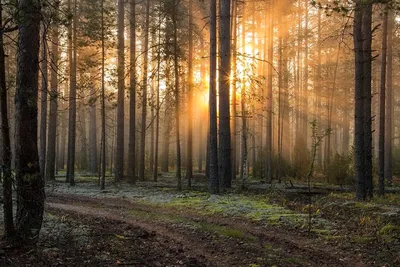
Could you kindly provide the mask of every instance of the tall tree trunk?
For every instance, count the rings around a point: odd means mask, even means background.
[[[301,136],[302,134],[302,139],[301,150],[303,154],[302,156],[306,155],[307,148],[308,128],[308,85],[309,81],[308,80],[309,74],[308,70],[309,66],[308,53],[309,55],[308,38],[308,25],[309,21],[308,6],[308,0],[305,0],[305,12],[304,10],[305,15],[304,30],[303,34],[304,38],[304,74],[303,83],[302,106],[302,120],[301,127],[302,131]]]
[[[155,141],[154,170],[153,175],[153,179],[156,183],[157,182],[158,176],[158,169],[159,147],[159,143],[160,121],[160,76],[161,54],[161,47],[159,47],[157,53],[158,53],[157,58],[157,81],[156,102],[156,118]],[[158,44],[162,43],[161,42],[161,19],[160,17],[158,32]]]
[[[273,10],[270,6],[269,13],[269,18],[267,30],[268,47],[267,48],[268,51],[267,56],[267,103],[266,108],[267,112],[266,129],[266,169],[265,167],[266,173],[266,182],[272,182],[272,155],[273,151],[272,147],[273,141],[272,131],[273,109],[273,79],[272,75],[273,65],[273,21]]]
[[[80,101],[80,106],[78,110],[78,116],[79,114],[78,121],[79,123],[77,127],[78,135],[80,137],[80,141],[79,146],[80,146],[79,157],[79,161],[77,165],[78,165],[81,170],[87,170],[88,168],[88,148],[87,139],[86,122],[86,118],[87,114],[85,105],[84,104],[83,100]]]
[[[317,61],[316,82],[317,106],[317,124],[321,129],[322,123],[322,81],[321,83],[322,78],[321,71],[322,71],[321,64],[322,59],[321,54],[321,10],[322,9],[318,8],[318,27],[317,25],[318,30],[317,51]],[[317,166],[322,169],[322,147],[320,144],[317,148]]]
[[[384,192],[384,179],[385,151],[385,100],[386,78],[386,69],[387,47],[387,42],[388,20],[388,7],[386,3],[386,7],[383,15],[382,38],[382,47],[381,74],[381,78],[379,104],[379,155],[378,159],[379,163],[378,170],[379,175],[378,184],[378,194],[383,196]]]
[[[362,18],[361,1],[357,1],[354,16],[354,28],[353,32],[355,56],[355,123],[354,127],[355,131],[354,143],[355,157],[355,168],[356,190],[356,195],[358,199],[363,199],[365,192],[365,174],[364,167],[365,163],[364,154],[364,106],[363,73],[362,32]]]
[[[231,69],[230,67],[231,41],[230,37],[231,33],[230,28],[230,0],[220,0],[219,33],[219,45],[220,49],[219,52],[220,56],[219,79],[219,167],[219,173],[221,180],[221,186],[223,190],[231,188],[231,177],[232,179],[231,170],[232,172],[231,163],[231,143],[230,120],[230,73]]]
[[[101,0],[101,154],[100,159],[101,157],[100,184],[100,189],[103,190],[105,189],[105,183],[106,161],[106,120],[105,115],[106,117],[105,110],[105,39],[104,41],[105,36],[104,13],[104,0]]]
[[[193,0],[189,0],[189,44],[188,51],[189,49],[188,62],[188,93],[187,91],[188,97],[188,126],[187,149],[187,155],[186,160],[187,158],[186,171],[186,177],[188,181],[188,187],[191,188],[192,179],[193,175]]]
[[[125,90],[124,86],[125,80],[124,74],[125,72],[124,70],[125,66],[124,57],[125,56],[124,49],[124,0],[118,0],[118,26],[117,39],[118,61],[117,65],[118,79],[117,85],[118,89],[117,124],[117,135],[116,148],[115,171],[115,180],[120,182],[123,178],[124,172],[124,106]]]
[[[295,141],[294,158],[297,169],[304,159],[304,154],[302,154],[305,148],[302,146],[304,142],[303,134],[302,129],[302,111],[303,107],[302,94],[302,63],[301,65],[302,59],[303,36],[302,19],[302,0],[298,0],[298,21],[297,25],[298,29],[297,36],[297,55],[296,62],[297,60],[296,78],[297,76],[296,85],[296,96],[295,100],[296,112],[296,123],[297,127],[295,129]]]
[[[218,143],[217,120],[216,77],[217,66],[216,65],[217,61],[216,60],[217,52],[216,48],[217,44],[216,21],[217,23],[216,15],[216,11],[217,7],[216,0],[211,0],[210,3],[210,69],[209,102],[210,130],[209,134],[210,138],[209,147],[210,145],[209,154],[209,190],[211,194],[219,193],[219,181],[218,158]]]
[[[243,82],[241,90],[241,107],[242,127],[242,131],[241,150],[241,156],[240,173],[241,187],[244,188],[246,179],[247,169],[247,134],[248,128],[247,130],[246,116],[247,116],[245,103],[246,93],[246,89]]]
[[[11,148],[10,133],[8,115],[8,106],[7,91],[6,80],[5,57],[4,47],[3,34],[0,34],[0,92],[1,132],[1,163],[2,167],[1,167],[3,191],[4,233],[5,239],[8,240],[12,239],[15,235],[15,231],[13,219],[13,211],[12,188],[11,153]],[[2,5],[0,5],[0,28],[3,28],[2,23],[3,22]]]
[[[182,189],[181,174],[181,159],[180,136],[180,114],[179,116],[180,110],[180,102],[179,85],[180,87],[179,78],[179,73],[178,52],[178,48],[177,17],[177,11],[178,7],[176,2],[174,1],[174,7],[172,13],[173,32],[174,66],[174,83],[175,89],[174,87],[175,99],[175,116],[176,123],[175,121],[176,133],[176,167],[177,189],[180,190]]]
[[[164,132],[163,147],[162,158],[161,167],[161,171],[164,172],[168,172],[169,170],[169,155],[170,147],[171,127],[171,118],[170,114],[165,114],[165,122],[164,126],[165,128]]]
[[[129,101],[130,101],[129,109],[130,113],[129,122],[129,131],[128,172],[128,180],[132,183],[134,183],[136,179],[136,161],[135,163],[136,155],[135,145],[136,133],[136,13],[135,0],[130,0],[130,97]]]
[[[97,128],[96,124],[97,120],[96,112],[97,108],[96,101],[98,100],[93,100],[89,105],[89,146],[90,168],[90,172],[93,173],[97,173],[98,169],[98,162],[97,155],[98,157],[97,148]],[[93,85],[91,85],[90,91],[91,91],[90,95],[95,99],[94,97],[95,93],[96,93]]]
[[[57,154],[57,169],[64,169],[65,167],[66,144],[67,134],[67,127],[68,123],[67,112],[68,104],[63,98],[62,103],[63,110],[61,112],[61,119],[60,117],[61,123],[61,128],[59,142],[59,148]],[[65,90],[65,95],[67,95],[67,93],[68,89]],[[65,86],[68,87],[68,85]]]
[[[40,174],[40,170],[37,143],[37,132],[38,122],[37,118],[38,110],[38,75],[39,57],[40,21],[41,15],[39,1],[31,0],[19,0],[18,7],[20,12],[19,21],[17,76],[15,102],[15,173],[17,188],[17,203],[16,226],[17,234],[23,244],[37,241],[43,218],[44,204],[45,195],[44,188],[44,181]]]
[[[47,126],[47,119],[48,107],[47,100],[48,82],[48,78],[47,45],[47,26],[43,21],[42,34],[42,45],[41,72],[42,76],[41,85],[41,97],[40,132],[39,137],[40,135],[40,150],[39,155],[41,176],[44,178],[45,176],[46,151]]]
[[[335,95],[337,84],[337,75],[339,64],[340,55],[341,47],[341,43],[339,43],[337,51],[336,59],[333,77],[333,84],[330,90],[331,92],[329,95],[329,88],[328,91],[328,98],[327,102],[328,102],[327,108],[328,120],[327,126],[328,130],[333,128],[332,123],[332,119],[335,118],[333,112],[335,104]],[[336,136],[332,136],[330,133],[327,137],[326,153],[325,157],[326,159],[324,164],[329,165],[331,160],[331,149],[332,147],[331,142],[332,138],[336,139]],[[333,147],[336,148],[336,144],[333,144]]]
[[[204,136],[203,123],[202,119],[204,118],[203,109],[200,114],[200,119],[198,120],[199,130],[198,153],[198,172],[201,173],[203,172],[203,158],[205,149],[204,148]],[[200,77],[205,77],[205,62],[204,58],[205,56],[204,41],[204,37],[202,36],[201,35],[200,40],[201,59],[200,73]],[[201,81],[202,85],[205,85],[203,81],[204,80]],[[208,150],[206,148],[206,154],[208,154]],[[209,132],[208,129],[207,132]],[[208,136],[208,134],[205,135]],[[208,142],[207,145],[208,147]]]
[[[141,139],[139,167],[139,179],[144,182],[145,179],[145,158],[146,148],[145,150],[146,144],[146,131],[147,125],[146,121],[147,113],[147,97],[148,75],[148,52],[149,30],[149,24],[150,4],[150,0],[146,0],[146,16],[144,32],[143,58],[143,78],[142,82],[143,86],[142,99],[142,112],[141,125],[142,123],[141,132]]]
[[[355,131],[354,143],[355,157],[355,167],[356,193],[357,200],[366,200],[366,172],[365,163],[366,159],[365,154],[365,120],[368,120],[365,117],[365,92],[364,88],[365,84],[364,79],[365,79],[364,70],[365,72],[364,64],[365,62],[363,50],[365,48],[363,45],[363,14],[364,16],[362,1],[360,0],[356,2],[354,18],[354,32],[353,36],[354,40],[355,60],[355,123],[354,127]]]
[[[241,144],[240,171],[240,175],[241,187],[244,188],[247,177],[248,156],[247,139],[248,130],[247,125],[247,120],[246,116],[248,116],[245,103],[246,97],[246,77],[247,76],[243,75],[241,81],[241,102],[240,100],[241,107],[241,120],[242,124],[241,135]],[[247,3],[243,2],[242,15],[242,28],[241,37],[242,55],[243,53],[242,59],[245,63],[246,41],[246,4]]]
[[[59,48],[59,36],[58,38],[59,32],[57,22],[52,27],[52,31],[51,60],[50,64],[51,68],[50,90],[50,106],[48,132],[46,170],[46,180],[55,180],[55,174],[56,152],[57,127],[58,103],[59,96],[58,89],[58,70]]]
[[[161,171],[164,172],[168,172],[169,170],[169,160],[170,142],[172,123],[172,117],[169,109],[172,105],[173,107],[171,96],[171,94],[167,94],[165,98],[165,102],[164,119],[164,128],[163,148],[161,166]],[[166,67],[165,72],[165,81],[169,81],[171,76],[170,73],[171,69],[169,63]],[[171,90],[169,86],[167,82],[167,90]]]
[[[365,158],[365,168],[366,190],[366,199],[372,198],[373,194],[373,186],[372,163],[372,127],[371,104],[372,96],[371,92],[372,54],[372,28],[371,30],[372,22],[372,3],[368,3],[364,5],[363,10],[362,24],[364,63],[364,84],[363,82],[365,99],[364,108],[364,136]]]
[[[386,109],[385,116],[386,114],[385,145],[385,178],[389,186],[392,184],[392,167],[393,155],[392,155],[393,137],[393,77],[392,69],[393,63],[393,27],[394,19],[393,12],[389,11],[388,19],[387,46],[387,77],[386,100]]]
[[[237,159],[236,155],[237,155],[237,114],[237,101],[236,97],[237,87],[237,45],[236,46],[237,40],[237,0],[232,0],[232,13],[231,22],[232,28],[231,26],[232,34],[232,72],[233,76],[232,81],[232,119],[231,123],[232,141],[231,147],[232,167],[232,180],[236,179]]]
[[[72,30],[70,25],[68,31],[72,33],[69,36],[69,40],[72,44],[69,52],[70,64],[70,82],[69,103],[70,101],[69,110],[69,120],[68,143],[67,171],[67,182],[69,182],[71,186],[75,186],[75,157],[76,135],[76,76],[77,44],[76,40],[77,22],[77,5],[76,0],[74,0],[73,17]],[[69,8],[71,8],[71,0],[69,0],[68,3]]]

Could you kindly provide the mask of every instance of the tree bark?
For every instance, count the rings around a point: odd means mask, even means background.
[[[147,97],[148,75],[148,53],[149,31],[149,26],[150,4],[150,0],[146,0],[146,16],[144,32],[143,58],[144,56],[143,63],[143,78],[142,82],[143,86],[142,99],[142,108],[141,125],[142,123],[141,132],[141,139],[139,167],[139,179],[144,182],[145,178],[145,164],[146,142],[146,131],[147,125],[146,121],[147,113]]]
[[[385,101],[386,79],[386,70],[387,48],[387,42],[388,20],[388,7],[387,4],[383,15],[382,38],[382,49],[381,58],[382,56],[381,65],[381,73],[379,105],[379,144],[378,171],[379,175],[378,184],[378,194],[383,196],[384,192],[384,181],[385,151]]]
[[[132,183],[134,183],[136,179],[136,161],[135,163],[136,155],[135,145],[136,133],[136,13],[135,0],[130,0],[130,102],[129,109],[130,113],[129,122],[129,134],[128,169],[128,180]]]
[[[216,0],[211,0],[210,3],[210,70],[209,101],[210,130],[209,134],[210,138],[209,147],[209,190],[211,194],[215,194],[219,193],[219,181],[218,158],[218,144],[217,121],[216,79],[216,61],[216,56],[217,52],[216,49],[217,43],[216,24],[217,20],[216,11],[217,7]]]
[[[100,159],[101,157],[100,182],[100,189],[103,190],[105,189],[105,183],[106,161],[106,120],[105,115],[106,117],[105,110],[105,39],[104,41],[105,36],[104,13],[104,0],[101,0],[101,154]]]
[[[156,183],[158,179],[158,171],[159,143],[160,121],[160,107],[161,109],[160,102],[160,76],[161,54],[161,47],[159,47],[157,53],[158,53],[157,58],[157,81],[156,102],[156,122],[155,137],[154,166],[153,179]],[[161,42],[161,22],[158,31],[158,43],[160,44]],[[160,20],[161,21],[161,17]]]
[[[39,58],[40,20],[41,17],[39,1],[31,0],[20,0],[18,6],[20,13],[20,21],[18,39],[17,80],[15,99],[15,172],[17,188],[17,203],[16,226],[17,234],[23,244],[36,242],[41,228],[43,217],[45,193],[44,190],[44,181],[40,174],[40,170],[37,143],[37,132],[38,122],[37,118],[38,110],[38,74]]]
[[[90,172],[94,174],[98,172],[98,162],[97,143],[97,118],[97,113],[96,115],[97,106],[96,104],[97,100],[93,100],[89,105],[89,148],[90,166],[89,164]],[[90,91],[92,92],[90,94],[93,98],[95,94],[95,90],[93,85],[91,85]]]
[[[118,0],[118,26],[117,39],[118,61],[117,65],[118,79],[117,85],[118,89],[117,124],[117,133],[116,148],[115,171],[115,179],[117,182],[123,180],[124,170],[124,100],[125,96],[124,79],[124,66],[125,63],[124,58],[124,7],[124,0]]]
[[[76,46],[77,44],[76,39],[77,21],[76,11],[77,7],[76,0],[74,0],[73,16],[72,29],[70,30],[71,26],[69,26],[69,32],[71,32],[71,35],[69,35],[69,40],[72,44],[69,52],[70,64],[70,76],[69,109],[69,118],[68,141],[68,146],[67,169],[67,181],[71,186],[75,186],[75,158],[76,136],[76,59],[77,55]],[[68,3],[69,9],[71,6],[71,0],[69,0]]]
[[[393,155],[392,149],[393,143],[393,72],[393,34],[393,27],[394,19],[393,12],[389,11],[388,19],[387,46],[387,77],[386,100],[386,109],[385,113],[386,117],[385,142],[385,179],[390,187],[392,183],[392,179]]]
[[[321,10],[322,9],[318,8],[318,24],[317,28],[318,32],[317,47],[317,61],[316,82],[317,106],[317,124],[320,128],[322,125],[322,81],[321,83],[322,77],[322,69],[321,44],[322,46],[321,39]],[[322,147],[320,144],[317,148],[317,166],[322,169]]]
[[[305,15],[304,30],[303,34],[304,38],[304,71],[302,99],[302,112],[301,116],[302,118],[301,127],[302,131],[301,136],[302,140],[301,145],[302,157],[306,155],[307,147],[308,131],[308,91],[309,63],[308,54],[309,56],[308,37],[308,26],[309,22],[308,5],[308,0],[305,0],[305,9],[304,13]]]
[[[187,142],[186,173],[186,177],[188,182],[188,186],[190,189],[192,184],[193,170],[193,0],[189,0],[189,44],[188,51],[189,49],[188,62],[188,93],[187,91],[188,99],[188,131]]]
[[[48,139],[46,169],[46,179],[51,181],[55,180],[55,169],[57,129],[57,117],[58,101],[59,97],[58,90],[58,70],[59,48],[58,44],[59,42],[59,32],[57,22],[52,27],[52,35],[51,56],[51,60],[50,64],[51,68],[50,90],[50,109],[49,116],[48,135]]]
[[[266,164],[265,168],[266,174],[266,182],[271,183],[272,181],[272,156],[273,150],[272,146],[273,142],[272,130],[273,112],[273,78],[272,74],[273,66],[273,22],[272,7],[270,7],[269,12],[269,17],[267,33],[268,44],[267,51],[268,49],[267,58],[267,98],[266,109],[267,113],[266,128]]]
[[[231,41],[230,37],[231,33],[230,26],[230,0],[220,0],[219,33],[219,45],[220,49],[219,52],[220,56],[219,77],[219,173],[221,181],[221,186],[223,190],[231,188],[232,169],[231,162],[231,143],[230,120],[230,73],[231,69],[230,67]]]
[[[364,63],[364,84],[363,82],[364,90],[364,95],[365,99],[364,108],[364,134],[365,168],[366,190],[366,194],[365,199],[370,199],[373,195],[373,186],[372,163],[372,127],[371,104],[372,96],[371,92],[372,54],[372,31],[371,27],[372,23],[372,3],[366,3],[363,8],[362,24]]]
[[[12,158],[11,151],[10,130],[8,116],[8,106],[7,91],[6,80],[5,57],[4,47],[3,34],[0,34],[0,98],[1,126],[1,162],[2,168],[1,168],[3,191],[4,233],[5,240],[11,240],[15,235],[15,229],[13,219],[12,180],[11,161]],[[0,28],[3,27],[2,5],[0,5]]]
[[[232,140],[231,142],[232,172],[231,170],[232,176],[232,180],[236,180],[237,159],[236,154],[237,156],[237,100],[236,96],[237,90],[237,47],[236,42],[237,44],[237,10],[238,12],[237,4],[238,0],[232,0],[232,15],[231,19],[232,41],[232,75],[233,73],[232,82],[232,111],[231,130],[232,134],[231,136]]]
[[[47,121],[48,105],[47,101],[48,81],[48,68],[47,51],[48,53],[47,44],[47,27],[43,21],[42,26],[42,38],[41,42],[42,44],[41,73],[41,99],[40,122],[40,135],[39,133],[40,141],[40,150],[39,155],[41,176],[44,178],[45,176],[46,150],[47,126]]]
[[[180,87],[179,78],[178,47],[177,16],[177,11],[178,7],[175,1],[177,0],[173,0],[174,6],[172,13],[173,32],[174,66],[174,81],[175,89],[174,87],[175,99],[175,117],[176,123],[175,121],[176,133],[176,167],[177,189],[182,191],[181,172],[181,159],[180,136],[180,102],[179,85]]]

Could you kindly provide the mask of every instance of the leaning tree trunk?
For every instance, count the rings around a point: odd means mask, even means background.
[[[48,137],[48,141],[46,167],[46,180],[55,180],[55,167],[56,151],[57,129],[57,120],[58,98],[58,56],[59,52],[58,41],[59,43],[58,35],[59,33],[57,24],[55,24],[52,29],[51,62],[50,97],[50,110],[49,114]]]
[[[6,240],[12,239],[15,235],[15,231],[13,219],[13,211],[12,188],[11,153],[11,148],[10,133],[8,115],[8,105],[6,80],[5,57],[4,49],[3,34],[0,34],[0,98],[1,126],[1,156],[3,187],[3,201],[4,223],[4,236]],[[2,7],[0,4],[0,28],[2,28]]]
[[[44,190],[44,181],[40,174],[40,170],[37,144],[38,110],[38,73],[39,61],[38,56],[39,52],[40,26],[40,21],[41,15],[39,1],[31,0],[20,0],[18,5],[20,12],[19,22],[17,72],[17,78],[15,98],[15,175],[17,187],[17,203],[16,226],[17,234],[21,241],[21,244],[36,242],[41,228],[43,217],[45,193]]]

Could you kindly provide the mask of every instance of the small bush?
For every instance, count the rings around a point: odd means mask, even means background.
[[[397,147],[393,147],[393,155],[392,159],[393,165],[393,175],[397,176],[400,175],[400,147],[396,146]]]
[[[292,177],[300,180],[304,180],[308,173],[310,168],[311,158],[310,151],[308,150],[301,150],[295,147],[294,154],[294,160],[292,168],[293,172],[294,173],[290,176]]]
[[[273,179],[278,179],[278,172],[279,170],[281,179],[285,178],[286,177],[294,177],[296,173],[296,171],[294,167],[289,161],[285,159],[281,156],[279,161],[278,153],[273,152],[272,157],[272,166],[273,174],[272,172]],[[252,177],[255,179],[263,179],[265,178],[266,156],[266,151],[265,148],[257,158],[257,161],[256,161],[252,170]]]
[[[332,183],[338,185],[353,185],[354,181],[353,158],[351,154],[347,155],[336,153],[331,162],[326,167],[324,171],[326,178],[328,183]]]

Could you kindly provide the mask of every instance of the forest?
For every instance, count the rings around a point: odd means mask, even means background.
[[[250,266],[400,266],[400,119],[400,79],[400,1],[395,0],[13,0],[0,0],[0,196],[0,266]]]

